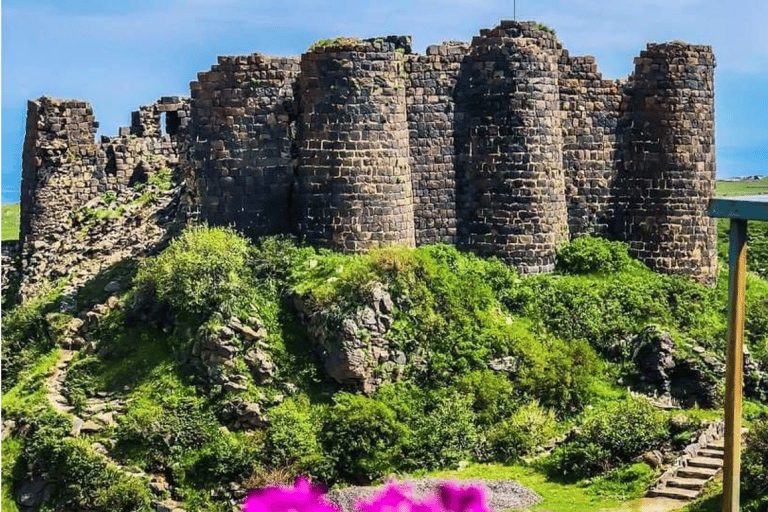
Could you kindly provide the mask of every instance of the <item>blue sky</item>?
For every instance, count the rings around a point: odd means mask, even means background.
[[[512,18],[512,0],[437,0],[337,1],[171,0],[124,0],[119,2],[74,0],[3,0],[2,7],[2,202],[17,202],[27,99],[46,95],[87,100],[93,104],[101,134],[115,135],[119,126],[128,125],[131,111],[164,95],[189,95],[189,82],[215,62],[217,55],[248,54],[255,51],[275,55],[298,55],[317,39],[342,35],[369,37],[391,34],[413,34],[415,50],[422,53],[427,45],[447,40],[468,40],[482,28],[491,28],[501,19]],[[713,46],[718,64],[716,75],[716,128],[718,175],[768,174],[768,29],[768,0],[619,0],[517,0],[518,19],[535,20],[551,26],[572,55],[593,54],[606,78],[626,77],[633,69],[633,59],[647,43],[676,39]]]

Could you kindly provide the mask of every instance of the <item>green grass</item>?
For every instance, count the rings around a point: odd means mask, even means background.
[[[716,184],[716,195],[729,197],[732,196],[738,196],[768,194],[768,176],[759,180],[753,181],[738,181],[734,182],[717,180]]]
[[[18,508],[12,496],[11,487],[11,481],[14,467],[21,452],[21,441],[15,437],[10,437],[2,441],[2,491],[0,508],[5,512],[18,512]]]
[[[17,240],[19,237],[20,206],[18,202],[13,204],[2,204],[2,240]]]
[[[637,509],[637,500],[622,501],[611,497],[600,496],[587,485],[566,484],[548,480],[546,476],[533,468],[519,465],[508,466],[500,464],[471,464],[463,470],[429,472],[426,476],[442,478],[467,479],[513,480],[533,490],[543,497],[543,501],[528,510],[534,511],[565,512],[596,512],[606,510],[625,510],[629,512]]]

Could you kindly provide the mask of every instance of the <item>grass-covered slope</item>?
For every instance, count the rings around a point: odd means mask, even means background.
[[[651,449],[674,453],[694,436],[703,419],[717,414],[698,411],[659,412],[645,399],[631,396],[625,388],[645,389],[655,384],[640,380],[637,347],[657,342],[649,333],[661,333],[672,342],[672,357],[685,378],[694,373],[710,380],[712,405],[717,406],[719,374],[707,362],[722,359],[725,331],[726,283],[712,290],[682,278],[656,274],[627,256],[626,246],[585,237],[560,248],[556,274],[523,278],[501,261],[480,259],[447,246],[383,249],[356,256],[319,251],[282,238],[266,238],[255,246],[226,228],[191,228],[157,256],[119,267],[82,288],[76,297],[61,297],[61,285],[3,314],[3,418],[8,436],[3,442],[3,509],[13,510],[19,489],[42,478],[50,496],[41,509],[146,510],[152,500],[177,500],[186,510],[229,510],[252,487],[306,474],[329,485],[378,481],[394,474],[456,469],[464,460],[497,468],[529,459],[550,439],[568,433],[565,443],[529,468],[531,484],[554,494],[541,507],[557,511],[569,501],[556,493],[573,491],[590,511],[639,494],[657,473],[632,461]],[[348,344],[365,357],[370,357],[380,337],[395,358],[368,359],[374,375],[386,375],[367,393],[329,378],[326,364],[334,343]],[[768,369],[768,306],[768,283],[751,275],[748,284],[748,341],[753,359]],[[350,338],[349,321],[383,292],[390,298],[384,327],[374,333],[357,328]],[[299,297],[325,323],[309,325],[295,308]],[[73,353],[60,380],[49,378],[63,352]],[[762,455],[754,455],[751,492],[759,488]],[[65,397],[68,410],[52,407],[51,388]],[[747,403],[750,421],[766,411],[764,405]],[[64,304],[93,304],[79,314],[70,314]],[[77,436],[72,433],[73,417],[86,421]],[[514,476],[521,466],[514,465],[497,471]],[[106,281],[122,284],[104,290]]]
[[[748,247],[747,256],[749,269],[768,280],[768,222],[762,221],[749,221],[748,226]],[[718,196],[732,197],[737,196],[768,194],[768,177],[753,181],[718,181],[716,188]],[[722,263],[728,263],[728,243],[729,219],[718,219],[718,255]]]
[[[19,203],[13,203],[11,204],[2,204],[2,211],[1,220],[2,233],[1,240],[16,240],[19,238],[20,230],[19,226],[20,218],[20,207]]]

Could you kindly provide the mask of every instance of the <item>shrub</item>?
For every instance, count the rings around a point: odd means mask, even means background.
[[[181,312],[208,314],[218,309],[230,314],[249,301],[251,293],[249,283],[251,278],[248,266],[249,243],[235,232],[226,228],[195,227],[186,230],[158,256],[143,261],[135,279],[137,284],[144,289],[155,293],[158,299]]]
[[[196,480],[216,484],[229,481],[240,481],[251,474],[257,467],[259,459],[259,448],[258,443],[252,441],[248,436],[222,432],[199,449],[198,457],[189,474]]]
[[[556,420],[553,412],[544,409],[534,402],[531,402],[518,409],[511,417],[499,423],[490,429],[487,441],[490,451],[493,455],[494,459],[505,462],[511,461],[532,454],[535,448],[544,444],[555,435]]]
[[[628,254],[628,246],[621,242],[612,242],[602,239],[589,236],[582,236],[562,246],[557,250],[556,259],[556,268],[562,272],[574,274],[583,274],[597,272],[614,272],[626,269],[632,262]]]
[[[306,266],[308,261],[317,253],[312,247],[297,244],[294,240],[287,236],[269,236],[260,239],[258,243],[252,250],[251,263],[256,277],[261,280],[268,281],[274,284],[287,287],[296,285],[298,280],[296,269],[300,269]],[[279,289],[281,293],[287,289]]]
[[[177,462],[186,455],[184,451],[201,447],[220,435],[218,422],[212,413],[206,409],[198,399],[187,397],[170,397],[163,403],[157,404],[145,399],[131,407],[121,422],[117,433],[118,443],[118,450],[129,453],[139,447],[148,464],[167,466]]]
[[[528,400],[538,401],[542,406],[563,412],[578,412],[593,396],[593,383],[600,378],[603,367],[594,350],[588,343],[582,340],[564,341],[560,339],[541,335],[535,338],[531,334],[521,338],[514,352],[520,360],[517,377],[514,383],[520,394]]]
[[[269,410],[268,416],[269,422],[269,428],[266,439],[266,458],[273,466],[290,468],[292,474],[301,474],[313,477],[318,475],[318,466],[322,463],[323,454],[318,437],[320,430],[317,408],[313,408],[305,395],[290,399]]]
[[[539,319],[549,331],[567,341],[578,339],[588,340],[596,349],[604,353],[651,322],[666,327],[683,330],[711,348],[717,348],[723,337],[725,317],[715,291],[681,277],[660,275],[644,268],[631,271],[604,275],[559,276],[545,275],[525,280],[523,284],[530,288],[530,292],[517,294],[526,300],[520,308],[526,315]]]
[[[479,440],[470,398],[448,391],[433,391],[424,395],[421,411],[413,423],[408,423],[411,430],[404,443],[404,466],[414,469],[441,469],[455,467],[461,460],[467,460],[476,453],[479,444]]]
[[[71,317],[55,313],[61,294],[61,287],[46,287],[30,299],[7,312],[3,311],[2,324],[2,388],[3,394],[13,387],[17,381],[20,372],[31,364],[42,354],[50,351],[55,345],[61,329]]]
[[[490,425],[495,424],[511,414],[514,409],[515,393],[512,383],[505,375],[496,373],[490,370],[477,370],[461,376],[457,379],[455,386],[458,391],[469,396],[471,400],[472,408],[476,414],[478,425]]]
[[[59,506],[76,509],[114,510],[120,512],[127,512],[149,508],[150,498],[149,491],[140,480],[122,473],[103,456],[93,450],[88,440],[69,437],[71,426],[70,420],[50,410],[38,410],[30,419],[21,457],[25,468],[31,474],[48,474],[50,480],[57,482],[52,499]]]
[[[668,421],[665,414],[657,409],[646,400],[639,398],[631,398],[626,400],[608,405],[596,411],[585,420],[580,432],[567,443],[552,454],[551,468],[559,475],[569,477],[580,477],[591,476],[616,466],[623,462],[627,462],[647,451],[659,447],[669,435]]]
[[[401,453],[402,444],[408,432],[407,427],[398,421],[395,412],[383,403],[367,397],[345,393],[337,393],[334,397],[334,405],[328,408],[323,423],[321,435],[321,443],[333,463],[333,476],[338,476],[352,482],[368,483],[394,470],[398,464],[397,458]]]
[[[743,458],[742,480],[745,491],[752,496],[760,496],[768,493],[768,419],[765,419],[753,422],[750,432],[746,435],[746,447]]]

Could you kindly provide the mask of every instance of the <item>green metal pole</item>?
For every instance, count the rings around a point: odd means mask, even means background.
[[[729,247],[729,311],[725,403],[725,435],[724,446],[725,450],[722,512],[739,512],[741,427],[742,411],[743,348],[745,303],[747,220],[731,219]]]

